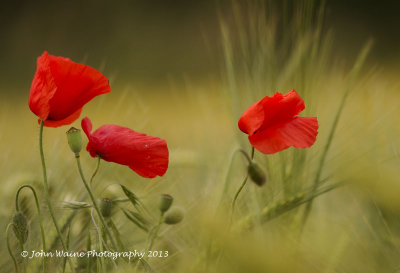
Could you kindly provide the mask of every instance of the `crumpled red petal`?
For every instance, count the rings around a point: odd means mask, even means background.
[[[304,102],[295,90],[292,90],[284,95],[277,93],[270,97],[265,97],[248,108],[240,118],[238,123],[240,130],[248,134],[251,145],[264,154],[273,154],[293,146],[297,148],[307,148],[314,144],[318,131],[318,122],[316,117],[296,117],[305,107]]]
[[[49,101],[54,95],[57,89],[55,82],[50,70],[50,62],[49,57],[47,52],[44,52],[37,60],[37,68],[31,87],[29,99],[29,106],[32,112],[38,116],[42,120],[46,120],[50,111],[50,106]]]
[[[139,133],[125,127],[114,125],[103,125],[92,133],[90,133],[92,127],[89,119],[85,117],[82,121],[82,127],[89,139],[87,149],[93,158],[100,155],[103,160],[128,166],[137,173],[142,176],[148,178],[153,178],[157,176],[163,176],[168,169],[169,157],[169,153],[166,141],[160,138],[148,136],[145,134]]]
[[[41,119],[45,121],[44,126],[56,127],[72,123],[79,117],[78,113],[84,105],[96,96],[110,92],[110,87],[107,78],[98,71],[86,65],[76,63],[67,58],[54,56],[45,52],[37,59],[37,69],[31,87],[29,102],[30,109]]]
[[[49,118],[54,119],[64,119],[70,112],[80,108],[96,96],[110,92],[110,87],[107,78],[101,73],[95,69],[89,66],[72,62],[68,59],[62,57],[50,56],[50,68],[56,84],[58,88],[50,102],[51,108]]]
[[[256,131],[262,126],[264,119],[264,109],[262,103],[263,100],[257,102],[252,105],[244,112],[239,120],[238,125],[240,130],[245,133],[249,134],[253,134]]]
[[[306,148],[312,146],[315,142],[318,131],[318,122],[316,117],[295,117],[287,121],[279,123],[249,136],[249,140],[252,146],[262,153],[265,154],[273,154],[283,150],[291,146],[298,148]]]
[[[284,121],[297,115],[304,109],[304,102],[294,89],[284,95],[277,93],[270,97],[267,96],[262,99],[251,106],[245,111],[239,120],[238,125],[240,130],[250,135],[259,130],[280,122]]]
[[[86,117],[84,118],[83,118],[81,122],[81,126],[88,138],[89,139],[90,139],[90,135],[92,130],[92,124],[90,119]]]
[[[52,121],[54,120],[45,120],[44,122],[44,126],[48,127],[52,127],[54,128],[73,123],[74,121],[78,119],[82,111],[82,108],[80,108],[74,113],[68,117],[62,120]],[[40,118],[38,121],[39,125],[41,121],[41,119]]]
[[[291,90],[291,91],[284,95],[277,93],[267,99],[262,99],[262,105],[264,109],[264,120],[261,129],[272,125],[278,123],[285,121],[299,114],[305,107],[304,102],[295,90]]]

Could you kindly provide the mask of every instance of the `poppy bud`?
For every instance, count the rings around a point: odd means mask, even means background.
[[[173,197],[170,195],[166,194],[162,194],[159,200],[159,210],[163,213],[165,213],[171,206],[173,202]]]
[[[15,234],[18,239],[22,240],[23,243],[25,243],[27,239],[28,235],[28,225],[27,220],[23,213],[21,212],[16,212],[13,216],[12,220],[13,224],[13,229]]]
[[[266,177],[265,173],[259,165],[254,161],[252,161],[248,166],[248,173],[251,180],[259,186],[260,186],[264,185],[266,181]]]
[[[104,198],[100,200],[100,209],[103,216],[103,217],[107,218],[111,216],[111,214],[113,206],[112,200],[107,198]]]
[[[66,133],[67,135],[68,143],[71,149],[75,154],[77,156],[78,156],[82,148],[82,141],[81,130],[71,127]]]
[[[182,221],[184,217],[184,212],[181,208],[177,207],[174,207],[166,213],[164,217],[164,223],[168,224],[169,225],[173,225],[178,223]]]

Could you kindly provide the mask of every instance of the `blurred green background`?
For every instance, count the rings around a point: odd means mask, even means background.
[[[35,60],[45,49],[55,55],[67,56],[76,61],[80,61],[104,70],[108,77],[114,76],[117,84],[127,80],[133,85],[160,85],[160,90],[172,79],[180,82],[186,77],[192,80],[215,79],[220,72],[220,66],[223,56],[221,51],[220,32],[218,14],[230,15],[231,1],[222,1],[206,0],[201,1],[123,0],[117,2],[100,0],[70,1],[26,1],[21,0],[4,2],[0,11],[0,93],[11,92],[10,88],[15,86],[21,88],[19,92],[28,92],[35,69]],[[335,0],[327,0],[324,32],[333,29],[335,54],[347,57],[356,55],[365,40],[372,37],[375,41],[371,62],[381,64],[390,64],[399,69],[400,27],[400,19],[398,12],[400,5],[398,1],[385,0],[381,1]],[[271,1],[279,5],[284,2],[288,5],[293,5],[294,1]]]

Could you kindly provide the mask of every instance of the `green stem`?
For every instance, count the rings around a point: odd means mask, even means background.
[[[160,216],[158,223],[154,228],[152,232],[151,233],[150,241],[148,246],[147,249],[146,253],[153,247],[155,239],[157,238],[159,230],[160,230],[162,224],[163,216],[165,214],[161,213]]]
[[[24,247],[23,243],[24,244],[22,239],[21,236],[18,236],[18,240],[20,248],[20,251],[21,253],[24,252]],[[22,261],[22,266],[23,270],[21,270],[25,273],[26,273],[26,262],[24,258]]]
[[[89,182],[89,184],[91,187],[94,179],[94,178],[98,172],[101,160],[101,157],[99,156],[98,155],[97,160],[98,158],[96,166],[94,173],[93,173],[91,178]]]
[[[54,212],[49,196],[49,192],[47,178],[47,174],[45,160],[43,149],[43,133],[44,121],[42,120],[40,124],[39,141],[40,154],[43,173],[44,191],[45,198],[51,217],[62,245],[64,252],[68,252],[67,248],[58,224],[56,220]],[[69,265],[70,267],[72,272],[75,272],[75,270],[70,259],[68,259]]]
[[[16,211],[19,211],[19,207],[18,200],[20,192],[23,188],[29,188],[32,192],[33,193],[37,209],[38,216],[39,220],[40,228],[41,232],[42,242],[43,251],[46,252],[46,246],[45,235],[43,225],[43,221],[42,219],[40,207],[37,195],[35,189],[30,185],[23,185],[18,188],[16,195],[15,203],[16,207]],[[46,271],[47,260],[46,256],[44,257],[43,258],[43,272],[45,273]]]
[[[7,226],[6,230],[6,234],[7,246],[9,254],[13,261],[14,267],[14,272],[17,273],[18,271],[17,263],[15,258],[13,254],[10,246],[9,237],[9,232],[10,226],[14,225],[11,223],[10,222]]]
[[[233,162],[236,155],[236,154],[241,153],[249,162],[249,164],[251,160],[247,153],[242,149],[240,148],[235,150],[234,150],[230,158],[229,163],[225,176],[224,186],[223,187],[219,202],[219,204],[217,207],[218,209],[221,205],[223,200],[223,197],[227,194],[229,183],[229,175],[232,168]],[[252,154],[252,159],[254,156],[254,149],[253,147]]]
[[[235,205],[239,195],[243,189],[247,182],[248,178],[248,174],[247,174],[241,185],[238,189],[233,199],[231,209],[231,219],[232,219],[234,211]]]
[[[324,147],[316,174],[313,183],[312,189],[312,193],[316,192],[320,183],[320,179],[325,161],[335,133],[338,124],[346,101],[349,95],[352,88],[354,82],[370,50],[372,45],[370,40],[364,47],[358,57],[350,73],[350,78],[340,104],[330,131],[327,142]],[[303,229],[307,221],[310,212],[312,207],[313,199],[306,205],[303,216],[301,226],[301,230]]]
[[[90,230],[88,233],[87,247],[87,251],[90,251],[91,249],[91,241]],[[87,269],[86,268],[87,273],[91,273],[91,263],[92,259],[88,258]]]
[[[105,229],[107,234],[110,239],[111,242],[114,249],[114,250],[118,250],[117,246],[110,230],[108,226],[106,224],[103,215],[102,215],[96,200],[84,176],[81,165],[79,155],[77,155],[76,158],[77,163],[80,175],[85,187],[88,192],[94,207],[98,215],[101,222]]]
[[[237,200],[239,195],[243,189],[246,184],[248,180],[249,175],[247,172],[247,174],[239,188],[236,193],[234,197],[232,202],[231,213],[231,221],[233,216],[236,200]],[[249,163],[251,163],[254,158],[254,147],[252,147],[251,154],[251,159],[247,154],[247,153],[242,150],[239,151],[242,152],[243,156],[244,154]]]
[[[147,252],[153,247],[155,239],[157,238],[158,234],[159,231],[163,222],[163,218],[164,214],[163,211],[160,215],[157,225],[152,228],[149,233],[149,243],[145,251],[145,253],[149,253]],[[145,268],[150,268],[150,267],[144,259],[141,259],[139,260]],[[140,264],[138,262],[135,267],[134,272],[137,272]],[[146,269],[147,272],[149,272],[149,270]],[[150,270],[151,273],[153,271],[151,270]]]
[[[103,244],[103,240],[102,240],[104,225],[102,229],[101,227],[99,234],[98,232],[99,239],[98,237],[99,243],[100,252],[103,252],[104,251]],[[105,261],[103,256],[100,257],[101,265],[101,271],[104,273],[106,273],[106,268]]]

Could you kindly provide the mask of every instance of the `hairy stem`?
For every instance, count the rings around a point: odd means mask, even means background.
[[[65,242],[62,236],[62,234],[56,219],[55,216],[54,212],[49,196],[49,191],[47,179],[47,174],[45,160],[43,149],[43,133],[44,121],[42,120],[40,124],[39,143],[41,161],[43,173],[44,190],[44,194],[47,205],[53,222],[62,245],[64,252],[68,252]],[[75,272],[75,270],[70,259],[68,259],[69,265],[71,269],[72,272]]]
[[[147,249],[146,253],[153,247],[155,239],[157,238],[158,234],[159,231],[162,224],[163,217],[163,213],[161,213],[159,219],[158,223],[157,224],[152,231],[150,237],[150,241],[148,246]]]
[[[236,202],[239,196],[239,195],[243,189],[246,184],[248,180],[249,174],[247,173],[245,178],[244,179],[242,183],[238,189],[235,195],[234,196],[232,203],[231,210],[231,221],[232,219]],[[242,150],[239,151],[245,156],[250,164],[254,157],[254,147],[252,147],[251,154],[251,159],[247,154],[247,153]]]
[[[34,196],[36,206],[37,210],[39,223],[41,232],[42,242],[42,247],[44,252],[46,252],[46,246],[45,235],[43,226],[43,222],[41,212],[39,203],[37,195],[35,190],[31,185],[27,185],[27,184],[19,187],[16,194],[15,204],[16,206],[16,211],[19,211],[19,206],[18,201],[19,195],[22,189],[25,188],[29,188],[32,192]],[[44,273],[46,272],[47,258],[45,255],[43,258],[43,271]]]
[[[98,172],[101,160],[101,157],[99,156],[98,155],[97,160],[98,158],[96,166],[94,173],[93,173],[91,178],[89,182],[89,185],[92,186],[93,181],[95,177]]]
[[[80,161],[80,159],[79,154],[76,158],[77,164],[82,181],[90,197],[94,207],[97,213],[102,225],[103,225],[108,236],[114,249],[114,250],[118,250],[117,244],[116,244],[111,232],[109,228],[106,224],[103,215],[102,215],[96,200],[87,182],[83,173]]]
[[[12,258],[14,266],[14,272],[17,273],[18,271],[17,263],[15,258],[13,254],[10,246],[9,237],[9,233],[10,227],[14,224],[10,223],[7,225],[6,232],[7,247],[10,257]]]

